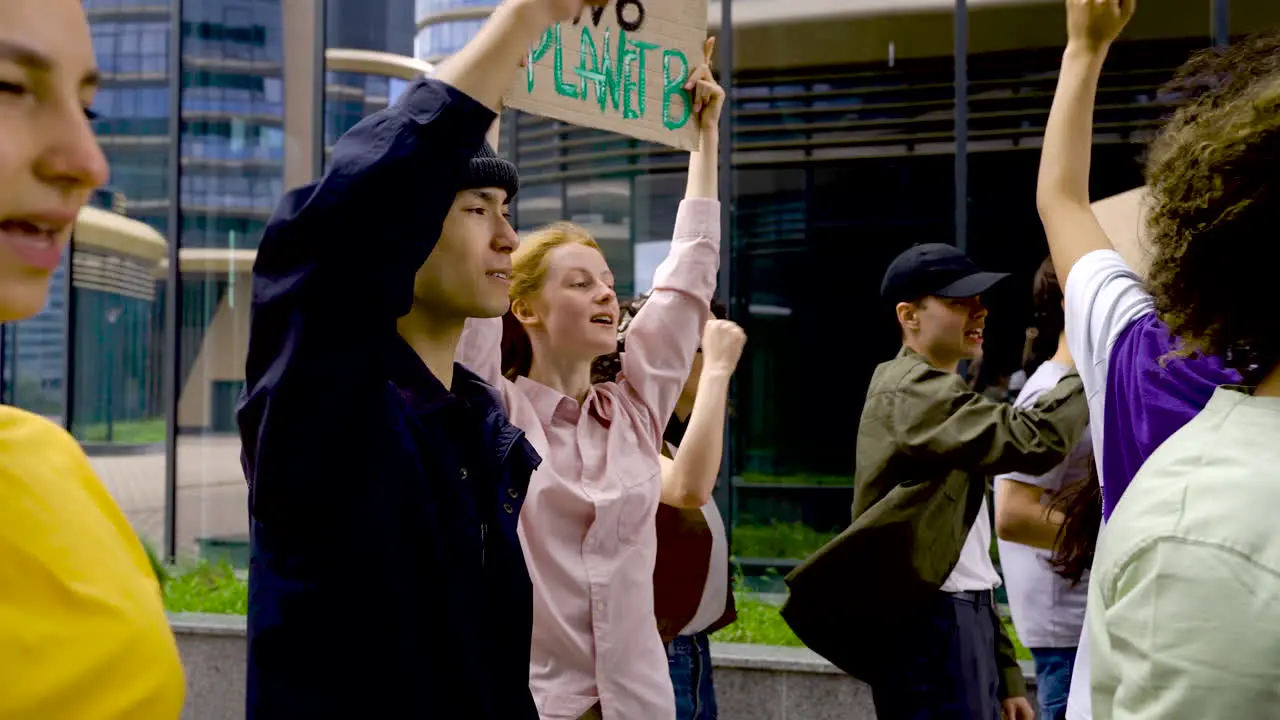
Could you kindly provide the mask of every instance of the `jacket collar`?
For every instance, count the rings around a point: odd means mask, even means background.
[[[405,341],[395,333],[390,341],[386,359],[388,378],[398,393],[409,405],[415,414],[425,414],[457,403],[457,397],[449,391]],[[455,377],[458,367],[455,363]]]
[[[509,421],[502,398],[497,390],[463,365],[455,363],[452,392],[438,379],[405,341],[397,333],[391,341],[386,356],[388,379],[395,390],[408,404],[415,416],[424,417],[449,408],[470,408],[481,421],[483,445],[492,454],[491,459],[498,466],[502,465],[518,443],[531,468],[536,468],[542,460],[528,443],[519,443],[525,434]]]

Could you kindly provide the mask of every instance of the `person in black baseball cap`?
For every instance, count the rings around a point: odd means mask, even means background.
[[[1007,276],[1007,273],[984,272],[974,261],[953,246],[939,243],[914,245],[891,262],[881,283],[882,299],[894,304],[904,343],[925,357],[938,368],[954,371],[961,360],[978,356],[981,351],[987,311],[981,301],[981,295]]]
[[[839,667],[871,685],[877,714],[881,718],[998,718],[1031,720],[1033,713],[1014,647],[994,609],[993,590],[1002,582],[989,555],[992,530],[987,498],[989,476],[1014,472],[1040,475],[1059,464],[1082,435],[1089,416],[1079,377],[1072,371],[1031,408],[1016,408],[973,392],[955,371],[960,360],[980,353],[986,314],[981,295],[1006,276],[984,271],[951,245],[929,244],[910,248],[890,263],[881,288],[883,299],[893,304],[904,343],[897,357],[876,367],[857,431],[853,524],[787,577],[790,593],[782,614],[802,641]]]

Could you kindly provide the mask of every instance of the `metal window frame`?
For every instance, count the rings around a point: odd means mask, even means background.
[[[73,281],[76,240],[76,233],[73,228],[66,251],[66,265],[64,279],[64,320],[63,333],[64,337],[62,411],[63,428],[69,433],[73,434],[75,389],[75,356],[76,352],[75,333],[75,319],[78,305]]]
[[[169,148],[168,169],[169,190],[167,262],[164,315],[164,345],[161,389],[165,412],[165,460],[164,557],[169,563],[176,560],[177,531],[177,437],[178,383],[180,372],[180,332],[181,294],[180,251],[181,235],[181,145],[182,35],[184,0],[171,0],[170,33],[168,75],[171,90],[169,101]]]
[[[725,93],[720,121],[719,163],[718,190],[720,199],[721,241],[717,296],[726,308],[730,319],[742,319],[738,305],[746,305],[736,297],[734,284],[735,274],[733,265],[735,240],[733,221],[734,217],[733,114],[734,35],[732,21],[732,0],[721,0],[720,34],[717,38],[719,79]],[[720,471],[713,497],[724,521],[727,542],[731,549],[735,522],[737,517],[736,498],[732,480],[735,469],[735,443],[737,420],[730,416],[725,422]],[[731,377],[729,393],[731,399],[737,397],[738,381]]]
[[[953,19],[954,37],[953,60],[955,70],[954,81],[955,106],[954,111],[954,138],[955,156],[954,160],[955,206],[954,211],[955,225],[954,244],[962,252],[968,252],[967,224],[968,220],[968,173],[967,158],[968,122],[968,80],[967,67],[969,24],[967,0],[956,0]]]
[[[1230,43],[1230,0],[1212,0],[1211,15],[1211,30],[1213,45],[1220,48],[1225,47]]]

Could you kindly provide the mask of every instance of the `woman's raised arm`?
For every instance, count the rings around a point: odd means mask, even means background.
[[[1044,137],[1037,187],[1037,205],[1060,283],[1066,288],[1070,271],[1078,260],[1093,251],[1113,249],[1090,206],[1089,185],[1094,107],[1102,66],[1111,45],[1132,16],[1137,0],[1066,0],[1069,38]]]
[[[623,354],[621,383],[630,387],[647,408],[658,431],[654,439],[660,442],[662,430],[675,406],[690,370],[705,324],[710,317],[710,302],[714,294],[720,258],[720,213],[717,159],[720,116],[725,93],[710,73],[710,58],[715,45],[712,37],[705,45],[706,60],[691,74],[686,84],[700,125],[700,150],[691,153],[687,192],[678,212],[670,252],[654,274],[653,290],[627,331],[626,350]]]

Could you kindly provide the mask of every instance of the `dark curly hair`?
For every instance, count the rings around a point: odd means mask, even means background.
[[[592,383],[613,382],[621,371],[621,352],[625,347],[625,335],[630,322],[643,306],[648,297],[646,293],[620,305],[621,314],[618,333],[619,337],[618,348],[615,352],[598,357],[593,361],[592,370]],[[712,299],[710,306],[712,317],[719,319],[727,319],[727,308],[716,299]]]
[[[1248,37],[1228,46],[1206,49],[1195,54],[1175,72],[1174,78],[1160,88],[1158,96],[1161,101],[1185,108],[1191,113],[1196,114],[1215,109],[1239,95],[1251,86],[1258,78],[1272,75],[1280,71],[1280,30],[1272,30]]]
[[[1275,223],[1280,215],[1280,39],[1270,35],[1253,38],[1232,50],[1196,56],[1174,81],[1191,93],[1151,145],[1145,174],[1152,200],[1147,224],[1153,258],[1148,280],[1159,317],[1183,343],[1178,355],[1218,355],[1252,383],[1280,362],[1280,316],[1273,308],[1272,285],[1280,259]],[[1231,65],[1253,59],[1253,65]],[[1258,55],[1262,47],[1274,51]]]

